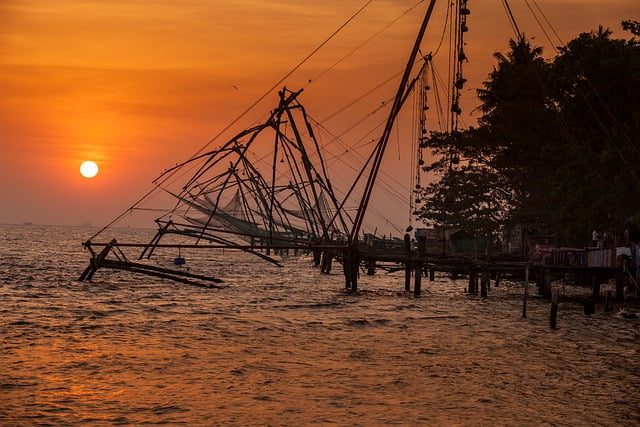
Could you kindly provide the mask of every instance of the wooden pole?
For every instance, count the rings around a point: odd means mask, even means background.
[[[112,250],[113,245],[117,243],[116,239],[114,239],[108,244],[107,244],[99,254],[92,257],[89,265],[81,275],[78,281],[91,280],[96,271],[101,267],[104,261],[108,254]],[[87,247],[91,250],[90,246]]]
[[[523,299],[522,318],[526,318],[527,316],[526,311],[527,313],[527,303],[528,291],[529,271],[529,267],[527,266],[525,270],[525,277],[524,286]]]
[[[550,313],[550,328],[555,329],[557,324],[558,299],[558,292],[559,291],[555,290],[552,294],[552,299]]]
[[[346,248],[343,253],[343,270],[345,278],[345,288],[350,291],[351,287],[351,252],[351,248]],[[314,253],[315,256],[315,250]]]
[[[550,269],[546,268],[545,267],[543,274],[543,294],[546,298],[550,299],[552,297],[551,288],[552,277]]]
[[[376,261],[374,260],[370,260],[369,262],[368,260],[367,271],[367,275],[371,275],[369,276],[375,275],[376,267]]]
[[[471,269],[469,273],[469,286],[468,291],[469,289],[469,294],[473,295],[477,294],[477,284],[478,286],[477,279],[477,273],[475,269]]]
[[[481,274],[481,297],[485,299],[488,295],[488,293],[489,271],[487,269],[483,269],[482,273]]]
[[[411,239],[409,234],[405,232],[404,239],[404,252],[408,259],[405,262],[405,292],[409,292],[411,284],[412,264],[410,260],[411,256]]]
[[[350,267],[349,271],[350,275],[350,290],[356,293],[358,285],[359,265],[360,261],[359,256],[355,249],[351,249],[349,252],[349,263]]]
[[[419,297],[421,293],[421,286],[422,270],[422,266],[420,263],[416,263],[414,272],[415,276],[414,295],[415,297]]]
[[[536,281],[538,289],[538,295],[544,295],[544,279],[543,281],[544,274],[544,270],[538,268],[537,273]]]

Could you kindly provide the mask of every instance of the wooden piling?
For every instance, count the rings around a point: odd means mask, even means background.
[[[550,299],[552,298],[551,286],[552,278],[551,270],[547,268],[545,268],[542,275],[543,277],[543,294],[545,298]]]
[[[435,268],[434,270],[433,268],[429,270],[429,279],[432,283],[435,279]]]
[[[487,269],[483,269],[483,270],[481,274],[481,281],[480,279],[481,285],[481,297],[485,299],[488,295],[488,288],[489,276],[490,278],[489,272]]]
[[[313,252],[314,267],[316,267],[320,266],[321,262],[321,251],[318,249],[314,249]],[[269,249],[268,247],[267,254],[268,256],[269,254]]]
[[[529,268],[528,265],[525,269],[525,279],[524,284],[523,301],[522,318],[526,318],[527,317],[526,313],[527,309],[528,286],[529,276]]]
[[[87,245],[88,249],[94,254],[91,259],[88,267],[84,271],[79,278],[79,281],[91,280],[93,276],[102,265],[107,256],[117,242],[116,239],[112,239],[110,243],[106,245],[100,253],[96,255],[91,248],[90,244],[88,242]]]
[[[353,247],[351,247],[344,250],[344,254],[343,265],[345,277],[345,286],[348,290],[353,291],[357,291],[358,269],[360,260],[358,255]]]
[[[376,267],[376,261],[374,260],[370,260],[367,264],[367,275],[371,276],[374,275],[375,275]]]
[[[411,261],[409,260],[411,257],[411,240],[410,236],[407,232],[404,236],[404,250],[405,254],[409,259],[405,263],[405,292],[409,292],[411,287],[411,276],[413,267]]]
[[[325,274],[329,274],[331,273],[333,257],[333,252],[328,250],[327,255],[325,269]]]
[[[405,292],[409,292],[410,291],[411,283],[411,277],[412,271],[411,264],[408,260],[405,264]]]
[[[322,254],[321,268],[321,272],[325,274],[330,274],[332,268],[333,252],[330,250],[325,250]]]
[[[595,313],[595,305],[594,301],[590,300],[586,300],[584,304],[584,314],[586,315],[590,315]]]
[[[542,296],[543,294],[544,296],[544,272],[541,268],[537,270],[536,282],[538,289],[538,295]]]
[[[476,295],[478,290],[478,284],[477,271],[473,269],[469,271],[469,285],[468,290],[469,294],[474,295]]]
[[[558,292],[559,291],[555,290],[552,294],[552,299],[550,313],[550,328],[555,329],[557,324],[558,299]]]
[[[421,292],[421,287],[422,269],[422,265],[421,265],[417,263],[414,270],[415,274],[414,295],[415,297],[419,297]]]

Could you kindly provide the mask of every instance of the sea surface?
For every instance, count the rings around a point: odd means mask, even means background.
[[[549,302],[537,297],[532,283],[526,319],[521,318],[523,283],[506,281],[498,288],[492,286],[486,299],[465,294],[465,280],[453,281],[439,274],[433,283],[424,278],[422,298],[404,294],[403,273],[377,272],[375,276],[361,275],[358,294],[346,293],[339,264],[331,275],[322,275],[307,256],[283,258],[282,269],[250,256],[227,251],[181,251],[188,269],[224,279],[221,289],[207,289],[124,272],[99,270],[91,282],[77,282],[90,257],[81,245],[95,229],[30,225],[0,225],[0,426],[77,425],[299,426],[308,425],[371,426],[627,426],[640,425],[640,320],[623,318],[619,310],[640,311],[636,306],[621,302],[609,313],[599,304],[594,315],[586,316],[572,289],[562,285],[557,330],[549,327]],[[154,230],[120,230],[106,234],[101,241],[148,242]],[[178,254],[167,249],[151,259],[156,265],[169,266]]]

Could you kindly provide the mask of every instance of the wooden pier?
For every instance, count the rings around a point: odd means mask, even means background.
[[[358,274],[354,273],[352,265],[357,264],[361,265],[360,270],[372,274],[375,268],[381,268],[405,271],[404,290],[410,292],[413,281],[413,296],[420,297],[423,277],[433,281],[436,272],[444,273],[455,279],[463,275],[468,277],[469,283],[467,290],[469,294],[487,297],[491,282],[497,287],[503,277],[508,276],[527,281],[532,280],[537,284],[538,294],[550,300],[552,299],[552,282],[557,280],[571,278],[572,285],[592,289],[591,301],[599,301],[602,284],[615,279],[616,286],[615,299],[623,300],[625,283],[631,279],[624,263],[616,261],[615,256],[608,257],[605,262],[587,262],[588,256],[605,252],[615,252],[615,248],[593,248],[552,251],[552,256],[533,261],[529,256],[498,253],[490,256],[474,256],[451,253],[439,253],[427,251],[425,245],[418,242],[417,247],[412,247],[412,242],[405,236],[404,247],[388,248],[381,249],[361,243],[357,247],[345,248],[344,274],[347,289],[355,292],[358,288]],[[579,256],[582,261],[569,263],[567,255],[570,251],[573,256]]]

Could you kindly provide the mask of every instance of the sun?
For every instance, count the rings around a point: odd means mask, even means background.
[[[80,169],[80,174],[86,178],[92,178],[96,176],[98,172],[98,166],[95,162],[91,161],[86,161],[81,164]]]

